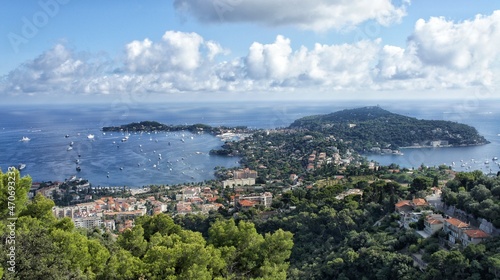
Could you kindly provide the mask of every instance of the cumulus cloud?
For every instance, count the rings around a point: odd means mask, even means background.
[[[249,52],[245,59],[245,65],[248,72],[248,77],[255,80],[271,80],[274,85],[293,87],[315,86],[330,86],[334,88],[342,88],[367,86],[370,82],[370,68],[377,56],[380,40],[368,41],[361,41],[355,44],[329,45],[315,44],[314,48],[310,50],[303,46],[294,52],[290,45],[290,40],[281,36],[277,36],[276,41],[271,44],[252,43]]]
[[[484,66],[488,66],[494,56],[490,55],[498,53],[498,46],[500,42],[500,11],[496,11],[490,16],[477,15],[475,19],[457,23],[452,22],[440,17],[438,18],[434,17],[427,21],[420,19],[416,22],[415,30],[410,39],[410,44],[417,46],[417,53],[420,59],[427,64],[442,65],[450,68],[465,69],[475,65]]]
[[[201,58],[200,49],[204,41],[202,37],[195,33],[187,33],[172,31],[168,31],[163,35],[161,43],[154,43],[148,39],[141,41],[134,41],[126,45],[126,59],[125,64],[128,70],[132,72],[148,73],[153,72],[162,72],[174,70],[189,71],[196,69],[199,66]],[[213,56],[213,45],[211,42],[211,56]]]
[[[174,0],[174,6],[179,12],[191,15],[203,22],[253,22],[273,26],[280,26],[287,25],[296,26],[302,29],[321,31],[332,29],[338,29],[346,27],[352,27],[369,20],[374,20],[383,25],[388,25],[395,22],[399,22],[406,14],[406,7],[410,1],[405,1],[399,6],[394,5],[391,0],[361,0],[355,1],[339,0],[335,1],[329,0],[312,0],[308,1],[298,0],[277,0],[273,1],[261,0],[244,1],[240,0]]]
[[[10,93],[38,93],[36,92],[48,93],[56,91],[67,91],[75,81],[75,77],[84,76],[88,73],[91,73],[91,61],[86,62],[83,58],[76,57],[73,52],[61,44],[57,44],[52,48],[33,60],[25,63],[16,69],[10,72],[4,79],[4,83],[3,87],[7,89]]]
[[[478,15],[474,19],[461,22],[454,22],[441,17],[433,17],[426,21],[420,18],[416,23],[413,33],[408,37],[406,49],[392,46],[385,46],[381,52],[377,70],[378,77],[388,85],[396,85],[393,80],[407,80],[398,84],[402,86],[408,86],[409,81],[413,80],[412,88],[426,87],[447,88],[465,87],[472,85],[490,85],[494,82],[492,68],[499,69],[497,64],[500,51],[497,47],[500,43],[500,11],[495,11],[491,16]]]
[[[147,39],[133,41],[125,45],[123,55],[115,59],[76,52],[60,44],[24,64],[0,79],[0,93],[28,94],[47,93],[82,93],[86,94],[145,93],[222,92],[267,92],[300,90],[313,93],[332,93],[351,90],[359,91],[444,89],[467,88],[479,85],[496,85],[495,74],[499,69],[498,61],[500,50],[495,47],[500,44],[500,11],[488,16],[479,16],[467,21],[455,22],[441,18],[431,18],[427,20],[418,20],[404,47],[384,45],[382,39],[366,40],[348,44],[317,44],[294,48],[290,38],[279,34],[273,42],[254,42],[248,48],[248,53],[240,57],[228,57],[229,51],[217,42],[206,39],[196,33],[167,31],[159,41]]]

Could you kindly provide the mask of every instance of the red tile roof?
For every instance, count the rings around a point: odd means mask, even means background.
[[[252,207],[257,203],[249,200],[240,200],[239,203],[242,207]]]
[[[447,221],[445,222],[449,222],[448,223],[453,225],[459,228],[464,228],[469,227],[469,224],[466,223],[462,221],[455,218],[449,218],[445,220]]]
[[[469,230],[464,230],[464,233],[470,237],[473,238],[486,238],[490,236],[485,232],[481,230],[477,229],[467,229]]]
[[[408,200],[403,200],[395,204],[395,207],[398,208],[406,206],[409,206],[410,205],[410,201]]]
[[[421,206],[428,205],[428,204],[425,199],[421,198],[415,198],[417,199],[413,199],[413,201],[412,201],[415,206]]]
[[[441,224],[444,222],[442,221],[441,220],[430,217],[428,219],[427,217],[427,222],[430,224]]]

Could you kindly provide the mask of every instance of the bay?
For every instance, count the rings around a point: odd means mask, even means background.
[[[36,105],[0,106],[0,168],[5,172],[8,167],[22,163],[27,164],[22,173],[31,175],[34,181],[63,180],[74,175],[87,179],[95,186],[125,186],[137,187],[153,184],[175,184],[213,179],[213,171],[216,166],[232,167],[239,166],[238,159],[208,155],[209,150],[222,146],[220,139],[207,134],[193,134],[186,132],[147,134],[131,134],[128,141],[120,142],[125,135],[121,133],[103,133],[99,130],[104,126],[120,125],[132,122],[152,120],[168,124],[187,124],[202,123],[214,126],[244,126],[267,129],[287,126],[295,120],[304,116],[329,113],[344,109],[377,105],[392,112],[422,119],[437,119],[457,121],[476,127],[491,143],[483,146],[427,149],[404,149],[404,156],[386,156],[368,155],[369,159],[385,165],[396,163],[402,167],[435,166],[442,164],[453,165],[458,170],[480,169],[484,172],[497,172],[499,167],[491,160],[496,156],[500,156],[500,126],[498,122],[500,112],[496,109],[500,103],[480,100],[475,103],[459,100],[451,102],[446,100],[429,103],[424,102],[383,100],[373,101],[339,101],[331,100],[322,102],[306,101],[247,102],[169,103],[148,104],[119,102],[95,105]],[[30,137],[29,142],[18,141],[23,137]],[[78,164],[82,172],[75,171]],[[90,134],[94,135],[94,139],[87,139]],[[72,141],[72,149],[67,151]]]

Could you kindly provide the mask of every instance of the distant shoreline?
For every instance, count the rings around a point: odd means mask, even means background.
[[[398,149],[415,149],[434,148],[448,148],[461,147],[480,146],[485,145],[490,143],[489,141],[488,143],[476,144],[472,144],[454,145],[448,145],[430,146],[431,145],[424,146],[418,145],[420,146],[411,146],[401,147]]]

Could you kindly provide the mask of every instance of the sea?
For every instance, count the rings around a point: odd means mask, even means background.
[[[366,106],[379,106],[392,112],[422,119],[445,120],[456,121],[474,126],[491,143],[481,146],[442,148],[402,149],[403,155],[366,155],[369,160],[375,161],[382,165],[397,164],[401,167],[414,168],[421,166],[436,166],[444,164],[460,171],[480,170],[486,173],[496,174],[500,169],[494,158],[500,155],[500,100],[437,100],[430,102],[406,100],[350,101],[287,101],[255,102],[251,101],[211,102],[119,103],[54,105],[0,105],[0,168],[5,173],[9,166],[26,165],[21,174],[31,176],[34,182],[61,181],[75,176],[88,180],[94,186],[116,186],[139,187],[153,185],[194,183],[214,179],[214,169],[218,167],[236,167],[240,165],[238,157],[225,157],[208,154],[210,150],[220,148],[224,143],[221,139],[209,134],[193,134],[187,131],[150,133],[102,132],[101,128],[148,120],[169,124],[191,124],[200,123],[216,126],[246,126],[250,128],[270,129],[285,127],[300,117],[329,113],[341,110]],[[125,136],[129,136],[126,142],[121,141]],[[24,137],[30,141],[21,141]]]

